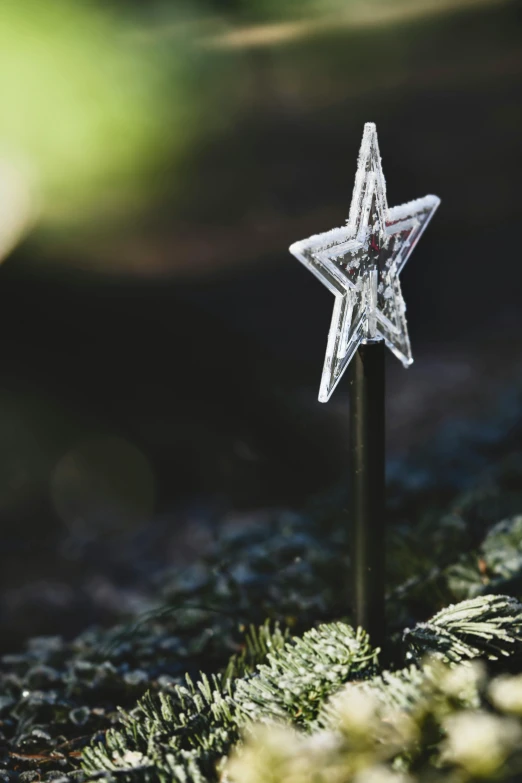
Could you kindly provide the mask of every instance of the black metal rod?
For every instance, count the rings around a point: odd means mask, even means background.
[[[385,531],[385,343],[381,341],[360,346],[351,362],[350,387],[351,451],[352,544],[351,555],[353,582],[353,609],[355,624],[364,628],[369,634],[373,646],[383,647],[385,639],[385,543],[384,539]]]

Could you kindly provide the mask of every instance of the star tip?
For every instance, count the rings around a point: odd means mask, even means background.
[[[318,397],[318,401],[322,403],[324,403],[328,402],[330,395],[331,394],[323,390],[320,390]]]
[[[425,198],[425,200],[427,200],[431,201],[433,205],[437,206],[439,205],[441,201],[440,197],[439,197],[434,194],[428,194]]]

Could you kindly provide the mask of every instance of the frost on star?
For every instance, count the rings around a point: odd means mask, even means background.
[[[407,366],[413,362],[405,315],[406,309],[399,281],[399,274],[440,202],[438,197],[431,195],[388,209],[385,180],[383,175],[375,124],[367,123],[364,128],[348,221],[345,225],[294,243],[289,251],[312,271],[335,296],[335,300],[318,400],[324,402],[328,400],[361,342],[384,340],[392,352]]]

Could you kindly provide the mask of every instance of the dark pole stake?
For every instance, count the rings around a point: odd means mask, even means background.
[[[352,526],[353,532],[351,554],[353,578],[353,607],[355,624],[364,628],[369,634],[373,646],[383,647],[385,636],[384,598],[385,578],[385,384],[385,342],[381,341],[361,345],[352,360],[350,367],[351,470]]]

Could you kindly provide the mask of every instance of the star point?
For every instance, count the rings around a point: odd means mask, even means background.
[[[319,394],[320,402],[327,402],[361,343],[382,340],[406,367],[413,362],[405,315],[406,308],[399,281],[399,274],[440,202],[439,198],[431,195],[388,209],[385,180],[383,175],[375,123],[368,122],[364,127],[348,220],[344,226],[293,243],[289,251],[300,261],[334,294],[335,300]]]

